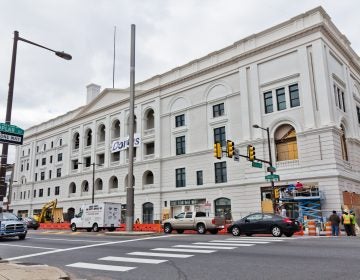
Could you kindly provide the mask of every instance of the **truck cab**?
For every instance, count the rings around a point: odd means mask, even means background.
[[[15,215],[13,213],[3,212],[4,213],[0,213],[0,238],[7,237],[16,237],[16,236],[21,240],[25,239],[27,232],[27,228],[26,223],[19,218]]]

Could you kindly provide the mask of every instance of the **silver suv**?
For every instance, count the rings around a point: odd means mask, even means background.
[[[0,214],[0,238],[5,237],[11,237],[18,236],[20,240],[21,240],[25,239],[27,232],[27,227],[25,222],[24,222],[15,215],[11,213],[5,212],[1,213]]]

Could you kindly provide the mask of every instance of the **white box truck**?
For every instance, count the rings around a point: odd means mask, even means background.
[[[79,213],[71,220],[71,230],[75,231],[78,229],[85,229],[89,232],[92,230],[97,233],[100,229],[107,229],[110,231],[114,231],[115,229],[120,227],[121,219],[121,203],[103,202],[98,202],[100,203],[88,204],[82,206]]]

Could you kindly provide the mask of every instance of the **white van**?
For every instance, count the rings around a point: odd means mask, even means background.
[[[88,204],[82,206],[79,213],[71,220],[71,230],[75,231],[78,229],[85,229],[89,232],[92,230],[97,233],[100,229],[108,229],[109,231],[113,231],[120,226],[121,220],[121,203],[103,202],[98,202],[100,203]]]

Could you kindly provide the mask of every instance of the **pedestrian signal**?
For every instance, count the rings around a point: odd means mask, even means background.
[[[227,140],[227,148],[226,146],[227,156],[230,158],[232,158],[234,154],[234,142],[230,140]]]
[[[220,143],[215,143],[214,146],[214,157],[218,158],[216,159],[221,159],[222,155],[222,152]]]
[[[255,147],[251,145],[248,145],[248,155],[249,161],[254,161],[255,159]]]

